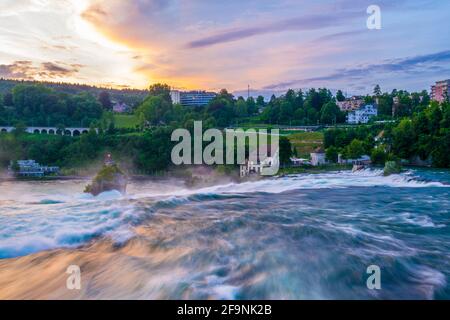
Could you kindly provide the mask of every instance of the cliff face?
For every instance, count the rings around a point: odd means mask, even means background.
[[[116,190],[124,194],[126,191],[127,180],[125,174],[119,169],[117,165],[113,164],[114,165],[105,165],[98,173],[90,185],[86,186],[84,192],[93,194],[95,196],[103,192],[107,191]]]

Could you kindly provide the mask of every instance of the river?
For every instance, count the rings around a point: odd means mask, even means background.
[[[24,182],[0,181],[0,299],[286,299],[450,299],[450,171],[417,169],[386,177],[378,170],[369,170],[353,173],[349,171],[294,175],[238,184],[227,184],[199,189],[187,189],[179,180],[132,182],[125,197],[116,192],[108,192],[95,197],[81,193],[87,180]],[[66,269],[69,265],[78,265],[81,270],[81,290],[68,290]],[[369,290],[366,285],[369,265],[379,266],[381,273],[381,290]]]

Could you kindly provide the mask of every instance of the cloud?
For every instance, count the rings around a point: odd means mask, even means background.
[[[397,59],[389,59],[377,64],[360,65],[359,67],[351,68],[338,69],[333,73],[327,75],[302,79],[287,81],[269,85],[263,88],[267,90],[286,88],[290,86],[299,85],[311,85],[318,82],[334,81],[339,80],[359,80],[367,78],[374,75],[383,75],[384,77],[388,77],[393,74],[403,73],[405,74],[418,72],[423,73],[450,70],[441,68],[442,63],[450,63],[450,50],[435,53]]]
[[[21,79],[30,79],[33,77],[29,74],[32,73],[36,73],[37,69],[33,66],[32,61],[15,61],[14,63],[10,64],[4,64],[0,65],[0,77],[6,78]]]
[[[222,32],[209,36],[189,42],[186,46],[188,48],[196,48],[205,47],[227,42],[235,41],[259,35],[282,32],[286,31],[299,30],[305,31],[314,30],[337,26],[351,18],[360,17],[361,12],[344,12],[338,15],[336,14],[332,14],[312,15],[283,20],[263,25],[239,28]]]
[[[308,87],[300,84],[317,84],[344,89],[370,81],[378,81],[385,88],[391,86],[414,88],[430,83],[436,78],[445,77],[449,63],[425,62],[426,67],[420,68],[420,62],[409,68],[401,61],[381,59],[411,56],[423,53],[447,50],[444,30],[448,29],[449,21],[445,14],[450,8],[450,4],[439,0],[376,0],[382,11],[383,30],[369,31],[366,27],[366,8],[373,0],[323,0],[311,1],[285,0],[237,0],[217,1],[191,0],[2,0],[0,6],[0,75],[18,78],[56,79],[60,81],[125,84],[134,87],[143,88],[154,82],[165,82],[176,87],[215,90],[225,87],[231,91],[246,88],[249,83],[254,88],[285,86]],[[415,75],[420,70],[426,70],[422,75]],[[77,67],[73,63],[84,64]]]
[[[139,43],[141,41],[149,40],[153,41],[163,33],[165,34],[176,25],[176,20],[171,15],[169,11],[172,1],[166,0],[140,0],[136,1],[114,0],[92,0],[88,6],[81,13],[81,18],[93,25],[103,34],[117,41],[126,43],[133,42]]]
[[[74,74],[78,72],[79,70],[80,65],[78,64],[74,64],[66,66],[59,65],[52,62],[45,62],[41,64],[41,68],[43,72],[44,72],[50,77],[69,76]]]
[[[61,62],[44,62],[37,66],[31,61],[25,60],[23,61],[16,61],[10,64],[0,64],[0,77],[14,79],[18,79],[29,80],[37,78],[43,80],[53,79],[63,77],[71,76],[76,74],[82,66],[81,64],[68,64]]]

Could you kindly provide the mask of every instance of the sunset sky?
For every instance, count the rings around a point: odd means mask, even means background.
[[[0,77],[7,78],[76,82],[107,86],[144,88],[155,82],[165,82],[176,88],[216,90],[227,88],[231,91],[246,90],[248,84],[257,92],[277,92],[290,88],[327,87],[333,89],[341,89],[349,93],[369,93],[378,82],[384,91],[399,88],[411,90],[429,89],[433,81],[450,78],[450,1],[434,0],[356,0],[352,1],[252,0],[133,0],[0,0]],[[372,4],[380,5],[382,17],[382,30],[368,30],[366,26],[367,7]]]

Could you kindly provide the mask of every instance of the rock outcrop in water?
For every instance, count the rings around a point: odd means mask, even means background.
[[[97,174],[90,185],[87,185],[84,191],[86,193],[90,193],[95,196],[103,192],[108,191],[116,190],[124,194],[126,192],[127,180],[126,176],[116,164],[112,161],[111,157],[108,153],[105,162],[101,170]]]
[[[401,172],[401,168],[402,169],[400,164],[394,161],[387,161],[385,164],[384,171],[384,175],[387,176],[393,174],[397,174]]]

